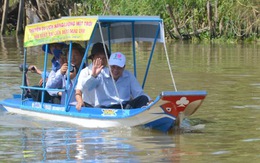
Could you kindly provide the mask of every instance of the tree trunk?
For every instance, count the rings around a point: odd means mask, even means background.
[[[20,0],[19,7],[18,16],[16,30],[16,35],[21,34],[23,31],[23,27],[24,13],[24,0]]]
[[[215,31],[213,23],[215,22],[212,22],[212,18],[213,14],[212,10],[212,6],[208,0],[207,5],[207,10],[208,24],[210,31],[210,39],[214,38],[215,36]]]
[[[179,31],[177,22],[176,21],[175,17],[170,6],[167,4],[166,7],[169,14],[174,24],[174,31],[178,38],[182,40],[183,39]]]
[[[5,29],[7,20],[8,9],[9,5],[9,0],[5,0],[4,3],[3,13],[2,17],[1,30],[1,35],[5,33]]]

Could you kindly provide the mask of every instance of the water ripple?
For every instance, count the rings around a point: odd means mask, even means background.
[[[230,153],[230,151],[219,151],[211,153],[214,155],[218,155]]]
[[[244,142],[249,142],[260,141],[260,138],[250,138],[252,139],[246,139],[242,141]]]

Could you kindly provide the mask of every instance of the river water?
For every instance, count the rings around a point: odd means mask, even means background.
[[[97,129],[89,129],[74,125],[43,120],[0,111],[0,158],[1,162],[104,162],[192,162],[196,163],[207,162],[260,162],[260,63],[260,44],[194,44],[173,42],[167,44],[171,66],[176,84],[178,90],[205,90],[209,93],[203,103],[196,113],[184,121],[181,130],[165,133],[137,128]],[[13,93],[20,93],[21,73],[18,68],[23,59],[22,39],[11,37],[0,37],[0,100],[11,97]],[[144,90],[154,99],[161,91],[174,90],[162,46],[157,46]],[[138,67],[138,80],[142,83],[142,77],[149,55],[150,45],[144,44],[139,44],[137,61]],[[43,67],[43,53],[40,47],[28,49],[28,64],[34,64],[41,68]],[[124,52],[128,57],[127,68],[131,68],[130,49],[129,45],[125,44],[113,48]],[[30,84],[36,84],[40,77],[30,72]]]

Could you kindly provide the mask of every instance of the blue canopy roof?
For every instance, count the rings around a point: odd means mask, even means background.
[[[154,42],[155,37],[157,42],[165,42],[163,20],[158,16],[80,16],[78,17],[91,18],[96,18],[97,20],[97,27],[99,31],[93,32],[94,34],[92,41],[93,42],[102,42],[102,39],[101,35],[103,36],[104,42],[115,43],[122,42],[145,41],[150,42]],[[102,29],[102,33],[101,34],[100,29],[99,27],[103,28]],[[70,17],[62,17],[65,18],[72,18]],[[98,25],[100,22],[100,26]]]

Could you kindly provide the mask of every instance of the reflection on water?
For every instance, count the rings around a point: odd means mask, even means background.
[[[253,162],[259,162],[260,122],[260,77],[259,73],[260,51],[258,44],[236,44],[232,45],[218,44],[205,44],[167,43],[171,65],[178,90],[205,90],[209,93],[204,102],[197,112],[188,119],[187,123],[191,123],[193,127],[197,127],[195,131],[191,128],[179,131],[174,131],[167,134],[136,128],[102,129],[96,129],[90,130],[69,124],[53,122],[4,112],[0,111],[0,159],[4,162],[31,162],[54,161],[58,162],[83,160],[89,162],[245,162],[249,160]],[[19,39],[8,37],[0,37],[0,71],[1,75],[0,86],[0,99],[11,97],[13,93],[20,93],[19,87],[21,82],[21,74],[17,66],[23,61],[22,44]],[[154,99],[162,90],[174,90],[162,46],[157,46],[144,90]],[[137,48],[137,63],[139,70],[136,75],[141,83],[151,48],[149,44],[140,43]],[[28,64],[35,64],[42,69],[43,65],[43,57],[40,47],[28,49]],[[131,69],[131,47],[127,44],[113,47],[127,55],[127,69]],[[34,84],[38,82],[39,76],[29,73],[30,83]]]
[[[127,128],[110,130],[104,129],[90,129],[70,128],[64,127],[47,128],[21,127],[15,129],[7,128],[8,132],[0,135],[0,139],[8,141],[8,145],[1,146],[1,155],[0,157],[1,161],[16,161],[29,162],[52,161],[70,161],[83,160],[87,162],[147,162],[148,160],[154,162],[180,162],[183,156],[191,156],[189,155],[197,156],[203,153],[193,150],[191,145],[188,151],[180,146],[183,140],[182,135],[167,135],[159,133],[154,133],[150,131],[144,131],[140,132],[140,130]]]
[[[1,146],[1,154],[0,159],[3,161],[14,161],[21,160],[24,162],[57,161],[68,161],[83,160],[89,162],[140,162],[149,160],[152,161],[174,161],[179,159],[178,153],[174,152],[176,147],[172,136],[162,135],[162,136],[144,132],[140,135],[137,131],[133,140],[131,137],[133,133],[132,129],[116,130],[110,131],[112,130],[97,129],[93,130],[87,129],[60,128],[56,127],[57,128],[46,128],[42,129],[34,128],[20,128],[17,130],[10,130],[8,135],[0,135],[1,140],[5,139],[9,141],[9,145]],[[172,153],[176,153],[174,157],[172,157]],[[12,138],[10,138],[10,134],[13,134]]]

